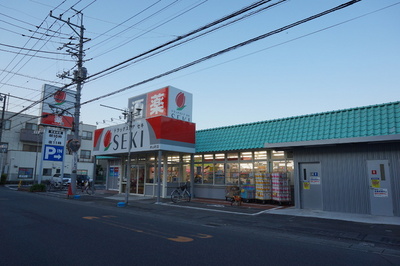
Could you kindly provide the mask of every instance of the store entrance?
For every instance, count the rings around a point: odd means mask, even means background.
[[[131,165],[131,170],[130,174],[131,182],[130,193],[143,195],[144,193],[144,184],[146,169],[145,165],[139,164],[137,165]]]

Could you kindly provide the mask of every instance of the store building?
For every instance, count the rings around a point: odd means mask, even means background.
[[[193,197],[224,199],[227,187],[234,185],[239,186],[247,198],[261,202],[270,201],[274,203],[291,202],[298,208],[365,214],[396,216],[400,215],[400,102],[390,103],[301,116],[196,131],[195,153],[177,152],[164,152],[160,161],[156,152],[143,152],[133,153],[131,164],[131,178],[136,185],[131,192],[143,195],[157,196],[158,187],[156,183],[158,168],[161,168],[161,196],[168,197],[171,190],[181,182],[191,180]],[[122,154],[107,159],[108,187],[123,192],[127,154]]]

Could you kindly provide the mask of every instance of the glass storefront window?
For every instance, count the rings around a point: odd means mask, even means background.
[[[155,178],[156,174],[156,168],[154,166],[150,166],[149,168],[148,175],[146,179],[146,183],[154,183]]]
[[[178,182],[182,182],[182,180],[180,180],[179,169],[179,167],[175,165],[176,166],[173,166],[169,165],[168,168],[167,178],[167,182],[176,183]]]
[[[203,184],[213,184],[213,178],[214,180],[213,171],[213,164],[204,164],[203,180]]]
[[[182,161],[186,163],[190,163],[191,157],[190,155],[185,155],[183,156],[182,157]]]
[[[202,158],[204,157],[201,155],[194,155],[194,161],[197,162],[201,162],[204,160]]]
[[[195,175],[194,182],[198,184],[201,184],[203,182],[202,169],[202,164],[195,164],[194,167],[195,171]]]
[[[243,184],[254,184],[253,165],[252,163],[241,163],[240,166],[240,183]]]
[[[254,154],[254,159],[257,160],[266,160],[267,158],[267,151],[255,151]]]
[[[257,173],[266,173],[267,171],[267,161],[258,161],[254,163],[254,172]]]
[[[215,163],[214,166],[215,184],[218,185],[225,184],[225,175],[224,164],[222,163]]]
[[[273,167],[272,171],[275,172],[286,172],[286,165],[285,161],[273,161],[272,164],[272,169]]]
[[[225,154],[223,153],[219,154],[215,154],[215,161],[225,161]]]
[[[150,161],[154,161],[152,162],[156,161],[156,156],[151,154],[147,156],[147,160]]]
[[[179,163],[180,161],[180,157],[179,155],[176,155],[172,156],[168,156],[167,159],[168,163]]]
[[[229,153],[228,152],[227,157],[229,161],[235,160],[238,160],[238,153]]]
[[[238,184],[239,174],[239,164],[237,163],[227,163],[226,166],[227,166],[226,171],[226,183],[230,185],[236,184],[236,185]]]
[[[272,150],[271,156],[272,154],[272,159],[283,159],[285,158],[285,154],[284,151],[276,151]]]
[[[182,166],[183,170],[183,176],[184,174],[183,178],[184,182],[190,182],[190,164],[185,164]]]
[[[204,162],[212,162],[213,160],[213,154],[204,154]]]
[[[240,159],[245,161],[252,160],[253,158],[253,153],[251,152],[241,152],[241,156]]]

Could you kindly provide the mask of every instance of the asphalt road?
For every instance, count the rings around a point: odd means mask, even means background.
[[[119,208],[114,204],[99,199],[79,200],[44,196],[38,193],[21,192],[0,188],[0,265],[183,265],[400,265],[399,253],[381,252],[366,242],[347,239],[341,240],[328,235],[299,233],[289,228],[287,231],[283,225],[271,226],[279,221],[279,217],[275,216],[266,217],[238,216],[227,213],[207,212],[194,209],[175,208],[164,205],[133,203],[129,207]],[[317,220],[315,220],[315,230],[318,230]]]

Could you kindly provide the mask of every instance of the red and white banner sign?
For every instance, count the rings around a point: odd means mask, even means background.
[[[59,88],[51,85],[45,84],[43,87],[42,95],[43,99],[41,111],[41,119],[40,123],[44,125],[49,125],[58,127],[69,128],[73,128],[73,114],[75,111],[76,92],[69,90]]]

